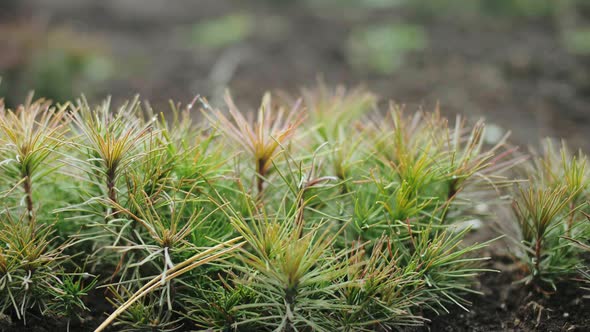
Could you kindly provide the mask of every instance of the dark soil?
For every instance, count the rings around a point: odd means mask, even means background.
[[[105,300],[105,294],[103,289],[94,289],[85,299],[86,305],[90,310],[81,314],[81,319],[72,317],[69,323],[69,331],[74,332],[93,331],[107,317],[106,314],[112,312],[112,306]],[[49,332],[66,331],[68,328],[68,321],[59,319],[48,319],[34,312],[27,313],[27,325],[24,325],[22,320],[19,320],[15,317],[5,318],[0,320],[0,332]]]
[[[580,289],[580,285],[574,282],[557,284],[558,291],[552,294],[544,294],[517,282],[524,276],[510,257],[495,256],[492,260],[491,268],[501,271],[501,273],[488,272],[480,275],[477,288],[483,295],[473,295],[468,298],[473,304],[469,312],[454,311],[450,314],[436,317],[423,329],[427,331],[527,331],[590,331],[590,300],[583,298],[583,293]]]

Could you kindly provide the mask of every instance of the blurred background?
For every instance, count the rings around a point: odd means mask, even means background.
[[[499,128],[512,131],[517,143],[532,143],[544,136],[566,137],[572,147],[590,150],[590,0],[202,0],[0,0],[0,93],[11,106],[23,101],[29,90],[57,101],[72,99],[83,93],[92,101],[99,101],[110,94],[118,102],[138,93],[158,109],[165,110],[169,99],[186,103],[196,94],[205,95],[217,105],[225,88],[229,86],[238,104],[254,108],[265,90],[280,90],[296,96],[303,86],[313,87],[319,78],[329,84],[364,85],[385,100],[392,99],[410,109],[433,109],[437,103],[446,115],[462,114],[470,118],[484,117]]]

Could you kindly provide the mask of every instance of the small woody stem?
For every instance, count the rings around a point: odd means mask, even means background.
[[[34,220],[35,215],[33,198],[32,197],[32,182],[30,176],[26,175],[24,177],[23,187],[25,194],[25,199],[27,211],[27,217],[30,223]]]

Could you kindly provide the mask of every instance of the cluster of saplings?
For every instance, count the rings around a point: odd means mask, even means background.
[[[32,315],[65,320],[83,319],[96,296],[104,296],[113,306],[113,311],[97,329],[170,331],[177,329],[220,331],[370,331],[424,324],[430,316],[469,308],[468,295],[479,272],[486,271],[481,251],[488,243],[465,243],[474,220],[491,220],[495,211],[511,209],[513,251],[527,273],[522,286],[555,293],[561,280],[588,280],[589,270],[584,264],[584,252],[589,250],[588,193],[589,174],[585,156],[547,145],[543,153],[526,156],[508,145],[504,136],[491,143],[483,122],[470,123],[459,118],[452,124],[438,113],[409,113],[394,105],[379,110],[375,96],[362,90],[329,89],[323,86],[303,92],[300,100],[273,100],[265,94],[258,112],[241,112],[227,94],[225,106],[217,110],[200,97],[184,107],[173,104],[167,118],[135,100],[114,109],[108,101],[93,107],[84,99],[61,105],[31,98],[13,110],[0,106],[0,312],[4,320],[25,320]]]

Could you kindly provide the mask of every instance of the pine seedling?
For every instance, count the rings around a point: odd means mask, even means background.
[[[323,82],[319,82],[316,88],[310,89],[304,89],[302,93],[304,103],[308,117],[307,121],[316,135],[316,139],[319,144],[326,142],[333,144],[340,143],[345,138],[344,133],[349,135],[353,126],[355,121],[359,120],[370,111],[374,110],[377,102],[376,96],[361,87],[349,90],[342,86],[331,89]]]
[[[470,287],[477,274],[486,270],[480,267],[484,258],[478,258],[475,253],[488,244],[463,245],[462,240],[470,229],[450,228],[445,222],[450,205],[464,188],[484,182],[487,188],[498,188],[509,183],[501,174],[521,161],[516,158],[511,158],[512,150],[505,149],[502,142],[489,149],[484,149],[483,136],[483,123],[477,123],[469,129],[459,120],[454,130],[450,130],[446,120],[437,113],[405,115],[397,108],[392,108],[389,120],[370,123],[362,129],[367,139],[373,146],[373,152],[355,166],[354,173],[365,177],[353,183],[351,196],[354,208],[352,215],[353,234],[368,242],[366,246],[369,253],[378,238],[385,232],[398,252],[400,268],[407,273],[414,273],[414,281],[423,282],[424,288],[414,300],[438,313],[450,311],[450,306],[454,305],[467,310],[468,304],[463,295],[473,292]],[[465,208],[477,204],[477,195],[464,202],[452,218],[464,217]]]
[[[527,187],[519,187],[513,206],[521,238],[522,258],[527,266],[528,276],[522,280],[527,284],[532,283],[540,289],[548,285],[555,291],[557,281],[562,280],[576,273],[576,268],[580,263],[579,248],[574,247],[565,237],[577,240],[583,237],[588,228],[586,224],[580,221],[585,221],[585,217],[581,214],[585,208],[586,189],[588,185],[588,177],[585,166],[585,157],[580,154],[571,157],[564,144],[559,152],[554,149],[550,141],[545,141],[545,155],[535,157],[527,167],[530,177]]]
[[[273,109],[271,96],[268,92],[263,98],[255,120],[248,121],[235,105],[228,93],[225,98],[230,114],[231,120],[217,109],[205,114],[210,120],[214,124],[235,144],[244,148],[253,160],[255,167],[256,187],[258,195],[262,195],[268,174],[272,167],[272,162],[281,150],[280,146],[285,144],[294,134],[297,127],[302,123],[303,119],[298,110],[300,103],[296,103],[292,110],[287,113],[284,108]]]
[[[482,272],[498,272],[493,270],[482,268],[482,262],[489,259],[488,257],[478,257],[478,252],[489,245],[494,239],[483,243],[463,244],[464,236],[470,231],[469,227],[457,232],[450,228],[440,229],[435,222],[420,230],[411,232],[409,241],[402,239],[398,239],[398,243],[393,245],[399,248],[402,265],[405,269],[414,271],[425,284],[417,300],[438,314],[451,312],[450,306],[456,306],[468,312],[470,302],[465,298],[465,294],[480,294],[472,288],[474,278]]]
[[[166,322],[169,320],[178,300],[175,295],[178,287],[193,283],[183,278],[173,279],[169,276],[179,265],[203,249],[231,236],[231,228],[225,226],[218,220],[210,220],[216,211],[215,205],[207,198],[199,198],[194,196],[197,184],[188,192],[178,189],[170,189],[158,196],[151,196],[144,192],[129,192],[129,209],[111,201],[106,204],[114,207],[121,218],[130,219],[124,227],[114,229],[113,232],[119,231],[116,243],[104,249],[114,249],[127,255],[119,264],[124,267],[119,272],[119,281],[113,284],[120,290],[135,284],[140,285],[148,274],[155,273],[159,279],[158,304],[146,302],[133,304],[132,310],[149,309],[146,313],[157,314],[157,317],[167,317]],[[124,231],[134,224],[140,227],[132,227],[133,231],[129,233]],[[145,301],[150,301],[156,294],[152,293]],[[132,318],[123,313],[123,320]],[[138,320],[136,324],[144,324],[145,320]],[[205,216],[205,209],[210,209]],[[153,322],[154,318],[147,321]]]
[[[99,279],[85,273],[80,275],[70,274],[64,274],[61,279],[56,279],[57,282],[47,288],[48,295],[53,297],[53,301],[49,302],[43,313],[44,315],[52,317],[66,317],[68,321],[67,327],[69,331],[70,321],[74,318],[81,320],[83,319],[81,313],[90,310],[82,300],[95,286]]]
[[[142,154],[139,149],[150,136],[152,132],[153,119],[145,123],[138,115],[138,102],[137,98],[132,101],[124,104],[116,111],[111,111],[110,100],[106,100],[100,107],[92,110],[85,99],[79,100],[76,112],[71,115],[74,131],[82,137],[81,141],[71,142],[80,152],[81,157],[77,161],[79,165],[74,166],[78,169],[82,169],[87,175],[87,181],[97,188],[102,192],[101,197],[107,198],[114,202],[119,202],[118,183],[124,171],[141,158]]]
[[[181,112],[179,109],[180,105],[171,104],[173,120],[172,124],[169,123],[163,114],[155,115],[153,109],[146,103],[147,113],[153,121],[153,130],[148,138],[144,140],[141,149],[144,153],[140,163],[136,163],[136,166],[129,170],[125,170],[127,187],[129,192],[139,193],[144,192],[150,197],[156,197],[164,193],[168,187],[175,187],[176,178],[174,171],[178,168],[177,164],[183,164],[189,157],[191,148],[187,144],[193,130],[189,112],[192,107],[191,103]]]
[[[437,193],[444,173],[439,161],[444,159],[439,147],[435,144],[434,133],[440,130],[440,118],[436,115],[428,115],[430,120],[423,120],[423,113],[418,113],[412,116],[405,116],[401,110],[393,107],[386,120],[375,120],[367,124],[362,130],[367,141],[367,146],[372,152],[356,163],[352,171],[356,176],[351,185],[351,197],[354,208],[353,217],[354,232],[366,240],[376,240],[384,233],[389,234],[405,229],[409,218],[415,226],[423,220],[428,222],[435,209],[443,205]]]
[[[198,279],[192,288],[190,293],[185,293],[182,300],[183,305],[187,308],[186,318],[200,330],[210,329],[216,331],[231,331],[236,329],[234,325],[235,323],[245,319],[244,314],[235,309],[237,306],[254,302],[256,298],[255,294],[244,287],[236,284],[233,280],[224,279],[220,274],[214,279],[207,276]],[[246,324],[242,325],[242,330],[251,330],[252,328]],[[228,272],[231,268],[229,264],[225,264]],[[230,277],[235,278],[232,274]]]
[[[167,186],[178,186],[187,190],[191,189],[206,192],[209,184],[221,180],[229,171],[228,167],[223,166],[228,163],[227,157],[223,155],[223,151],[217,143],[219,136],[216,132],[201,124],[193,124],[191,113],[195,102],[202,100],[197,97],[180,111],[180,105],[171,104],[172,120],[168,120],[162,115],[156,124],[158,133],[145,143],[146,156],[134,173],[134,178],[141,178],[145,191],[155,193]]]
[[[440,184],[443,180],[445,171],[444,166],[441,162],[444,158],[442,141],[437,138],[443,130],[445,121],[438,113],[423,113],[419,112],[413,115],[405,115],[402,109],[391,104],[387,119],[375,120],[363,129],[373,146],[373,160],[367,159],[373,166],[370,173],[366,178],[378,188],[379,196],[378,201],[383,202],[390,215],[397,220],[405,221],[413,205],[416,209],[414,212],[433,209],[441,204],[439,200]]]
[[[297,161],[287,150],[282,156],[284,160],[281,167],[273,161],[274,169],[282,181],[273,182],[274,192],[267,192],[274,195],[266,198],[273,198],[274,204],[269,204],[269,199],[265,202],[267,210],[280,210],[286,206],[296,212],[296,222],[300,230],[304,230],[306,222],[312,224],[322,219],[328,219],[339,220],[337,216],[340,210],[339,200],[343,196],[338,189],[341,184],[337,176],[326,174],[326,170],[322,162],[327,155],[320,150],[327,145],[320,145],[310,157],[302,155]]]
[[[241,238],[236,238],[220,243],[212,247],[204,248],[199,252],[180,262],[168,270],[168,273],[164,279],[159,276],[157,276],[146,283],[128,298],[125,302],[121,303],[118,307],[94,332],[101,332],[120,317],[128,317],[128,310],[137,304],[139,300],[143,299],[147,296],[151,296],[154,292],[174,279],[179,277],[193,270],[198,267],[214,262],[235,251],[245,244],[242,242],[238,242]],[[143,317],[140,315],[134,318],[131,322],[142,321]],[[162,306],[160,297],[159,306]],[[152,302],[148,300],[147,303]]]
[[[15,220],[8,214],[3,214],[0,224],[0,246],[3,248],[0,253],[0,291],[2,295],[0,303],[0,312],[4,313],[10,310],[19,319],[26,321],[27,314],[31,311],[45,315],[61,318],[74,316],[86,308],[81,299],[94,284],[92,280],[84,286],[81,282],[70,283],[77,274],[64,271],[64,266],[71,258],[63,253],[73,242],[57,243],[53,224],[26,223],[24,214],[19,220]]]
[[[54,217],[44,213],[39,215],[39,207],[44,202],[34,199],[41,196],[34,194],[44,191],[43,179],[51,175],[59,166],[54,163],[60,153],[58,149],[63,145],[68,129],[68,105],[53,107],[50,101],[41,100],[33,101],[32,94],[25,104],[12,111],[0,106],[0,141],[2,145],[0,152],[4,159],[1,163],[2,169],[2,181],[11,185],[10,189],[2,194],[7,209],[3,213],[0,225],[0,245],[3,249],[1,253],[0,264],[1,273],[0,290],[3,294],[3,300],[0,306],[2,312],[9,310],[26,323],[27,313],[31,312],[57,318],[74,317],[86,308],[81,298],[94,286],[93,280],[84,286],[80,283],[70,283],[75,274],[64,271],[64,263],[70,263],[70,258],[63,252],[72,245],[71,241],[60,242],[55,233],[55,223],[41,223],[40,220],[48,221]],[[10,206],[11,198],[22,189],[23,195],[19,200],[24,207],[22,212],[16,207]],[[15,207],[22,217],[15,221],[11,215]]]
[[[147,271],[156,270],[161,277],[163,289],[161,301],[167,304],[168,310],[172,310],[173,304],[173,285],[169,282],[165,282],[168,271],[176,265],[177,261],[189,256],[199,249],[191,243],[191,237],[196,230],[207,221],[207,217],[202,215],[202,202],[193,197],[191,193],[180,193],[170,196],[166,195],[155,199],[144,192],[130,193],[129,201],[132,211],[114,202],[107,202],[129,219],[129,223],[140,225],[141,230],[134,230],[128,238],[124,232],[126,225],[118,233],[117,238],[122,240],[123,244],[118,244],[118,239],[114,245],[106,248],[115,249],[123,253],[132,252],[121,273],[121,283],[127,283],[131,280],[138,278]],[[146,266],[152,266],[151,270]]]
[[[507,179],[506,172],[524,161],[524,157],[515,155],[517,149],[510,147],[506,143],[509,133],[502,137],[493,146],[487,147],[484,138],[486,129],[484,122],[480,120],[470,127],[466,126],[465,122],[458,116],[453,129],[448,128],[445,120],[445,128],[442,134],[446,136],[444,151],[446,155],[445,162],[446,173],[445,177],[448,184],[447,196],[450,201],[459,193],[471,187],[475,190],[468,192],[471,197],[477,192],[493,190],[496,194],[502,187],[510,185],[515,181]]]
[[[181,325],[180,319],[173,319],[173,312],[168,310],[159,304],[159,298],[155,294],[147,297],[142,301],[136,302],[129,306],[111,325],[119,331],[131,332],[140,331],[154,331],[171,332],[179,329]],[[116,308],[121,306],[125,303],[126,299],[131,297],[133,293],[123,285],[116,288],[111,286],[110,293],[114,295],[108,299],[112,306]]]
[[[391,240],[385,236],[376,241],[370,252],[366,252],[366,245],[355,245],[355,249],[350,255],[346,280],[350,281],[339,293],[342,302],[348,305],[351,309],[338,312],[343,331],[361,331],[390,330],[405,326],[423,325],[424,319],[413,312],[421,305],[419,297],[420,292],[425,285],[415,272],[404,268],[400,263],[399,253],[393,248]]]
[[[573,197],[567,195],[567,187],[559,187],[555,188],[535,188],[521,189],[519,199],[516,200],[514,209],[518,219],[523,235],[524,240],[528,242],[535,252],[531,260],[534,266],[533,274],[539,278],[542,274],[543,249],[544,241],[551,231],[560,226],[560,224],[565,217],[565,211]]]
[[[441,126],[442,120],[439,113],[429,113],[425,115],[419,112],[411,116],[405,116],[402,109],[394,105],[390,105],[389,121],[376,120],[378,124],[366,128],[365,130],[373,131],[374,139],[374,150],[376,155],[391,174],[397,175],[399,182],[406,181],[410,187],[414,189],[416,194],[425,192],[430,184],[440,180],[443,173],[441,167],[437,161],[442,158],[441,151],[442,142],[437,140],[437,133],[441,132]],[[376,132],[372,127],[378,128]]]
[[[63,142],[63,138],[68,128],[66,115],[68,107],[67,105],[52,107],[51,102],[41,99],[34,101],[31,93],[25,104],[20,106],[14,111],[4,108],[3,102],[0,102],[0,154],[3,159],[0,163],[2,170],[0,177],[5,183],[11,185],[10,189],[3,193],[3,197],[9,196],[18,187],[22,188],[23,196],[21,201],[27,210],[27,218],[30,222],[35,219],[36,208],[34,200],[34,182],[54,171],[56,165],[52,165],[52,161],[57,155],[56,151]]]
[[[507,171],[523,161],[523,158],[515,155],[516,149],[506,145],[507,134],[493,146],[487,147],[484,141],[485,126],[482,120],[469,127],[464,121],[457,117],[454,127],[450,128],[447,119],[441,116],[438,110],[432,113],[419,112],[413,115],[405,115],[402,108],[392,105],[389,117],[374,124],[369,123],[365,130],[368,137],[372,137],[375,154],[383,165],[393,169],[393,174],[397,173],[399,183],[404,181],[421,196],[436,198],[433,203],[445,202],[441,207],[445,208],[455,201],[459,193],[469,188],[471,189],[468,193],[470,197],[478,196],[483,198],[482,194],[491,190],[495,195],[501,188],[514,183],[505,176]]]
[[[547,187],[552,187],[565,186],[568,195],[573,195],[572,199],[569,205],[570,214],[567,220],[568,235],[571,235],[571,229],[575,226],[573,222],[580,219],[579,211],[575,211],[578,206],[585,202],[587,198],[587,190],[590,183],[590,179],[587,168],[587,157],[580,152],[572,156],[564,141],[558,151],[550,139],[546,139],[543,143],[543,153],[539,156],[535,151],[531,151],[535,157],[527,169],[532,181]]]
[[[566,221],[572,212],[568,208],[575,194],[569,194],[566,186],[551,188],[535,188],[531,186],[527,189],[521,189],[519,194],[514,203],[514,211],[516,215],[519,227],[522,233],[522,243],[524,247],[524,257],[528,266],[529,276],[523,280],[527,283],[534,282],[538,285],[542,283],[548,283],[555,290],[555,281],[562,277],[573,273],[578,261],[569,244],[562,236],[566,235]]]
[[[304,89],[302,93],[307,116],[306,125],[308,126],[315,145],[328,144],[331,153],[324,158],[327,163],[331,164],[335,175],[343,181],[352,178],[351,169],[356,161],[363,157],[363,138],[360,133],[355,127],[358,121],[362,121],[367,114],[376,108],[377,97],[361,87],[348,90],[343,86],[339,86],[333,89],[327,87],[321,80],[314,89]]]
[[[349,309],[332,295],[347,284],[343,278],[346,273],[346,251],[335,251],[331,248],[335,242],[337,234],[331,233],[329,229],[322,231],[321,225],[310,226],[304,234],[299,233],[296,214],[279,214],[271,218],[262,211],[252,214],[246,219],[236,214],[230,216],[232,223],[248,244],[240,253],[239,258],[242,264],[235,268],[243,275],[236,282],[255,294],[256,300],[251,303],[236,306],[235,310],[244,312],[245,319],[234,324],[237,328],[245,324],[253,324],[256,329],[265,330],[287,331],[300,330],[331,331],[339,327],[334,320],[335,312]]]
[[[358,232],[362,239],[367,241],[366,250],[379,250],[378,232],[387,234],[388,246],[396,250],[395,260],[400,274],[408,279],[406,285],[413,285],[417,288],[406,287],[407,297],[413,299],[417,307],[426,307],[438,314],[451,312],[451,306],[457,306],[468,311],[469,302],[465,300],[465,294],[476,293],[471,287],[475,278],[478,274],[487,270],[481,267],[486,258],[479,257],[478,252],[490,242],[470,245],[463,244],[463,239],[470,230],[468,227],[460,230],[444,225],[440,225],[439,221],[445,210],[438,210],[437,214],[424,213],[423,207],[413,205],[416,210],[410,212],[405,221],[399,220],[395,221],[384,216],[392,215],[387,206],[383,209],[377,208],[365,212],[360,216],[364,216],[363,226],[358,228]],[[357,203],[359,209],[367,205],[376,205],[370,199]],[[356,219],[359,215],[355,213],[352,224],[360,223]]]
[[[175,150],[172,142],[168,141],[165,131],[159,130],[156,134],[153,134],[143,142],[144,146],[139,149],[144,152],[139,161],[141,162],[134,163],[134,167],[123,171],[126,188],[129,196],[133,193],[141,195],[145,194],[147,199],[157,199],[159,196],[164,195],[168,188],[176,186],[174,174],[175,166],[183,155]],[[113,200],[113,196],[108,198]]]

